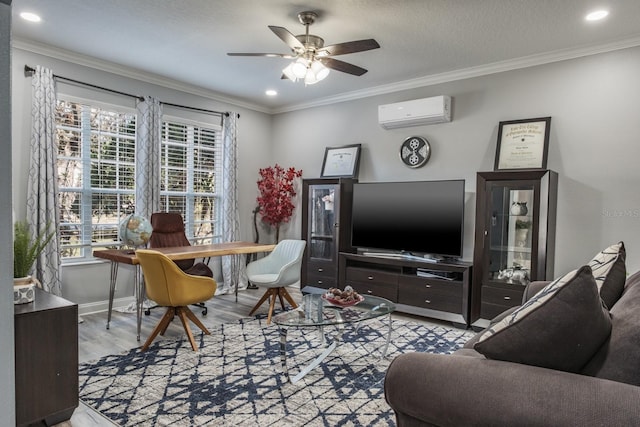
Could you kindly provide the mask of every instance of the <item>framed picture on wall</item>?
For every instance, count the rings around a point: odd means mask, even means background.
[[[361,144],[355,144],[339,147],[326,147],[322,168],[321,177],[334,177],[357,178],[358,173]]]
[[[500,122],[499,127],[494,170],[533,169],[546,169],[550,126],[551,117],[527,119]]]

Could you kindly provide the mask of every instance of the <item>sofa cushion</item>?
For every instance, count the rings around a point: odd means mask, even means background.
[[[485,331],[473,347],[488,358],[526,364],[571,372],[579,372],[597,351],[610,334],[611,328],[611,320],[607,309],[603,305],[590,266],[585,266],[553,281],[515,311]]]
[[[612,308],[621,295],[625,286],[626,274],[626,268],[625,263],[626,253],[623,241],[605,249],[596,255],[589,263],[602,299],[608,308]]]
[[[638,347],[640,340],[640,271],[627,279],[623,295],[610,311],[612,323],[612,329],[610,338],[603,345],[581,372],[582,374],[640,386],[640,351]]]

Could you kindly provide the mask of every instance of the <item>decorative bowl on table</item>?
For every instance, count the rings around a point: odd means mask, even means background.
[[[348,307],[356,305],[364,300],[364,297],[356,292],[350,286],[346,286],[344,291],[336,288],[330,288],[327,292],[322,295],[322,299],[335,306],[342,307]]]

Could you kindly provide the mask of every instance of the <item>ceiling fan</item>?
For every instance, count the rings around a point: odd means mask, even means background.
[[[309,27],[318,17],[318,13],[311,11],[306,11],[298,14],[299,22],[306,27],[305,34],[295,36],[284,27],[274,26],[268,26],[291,50],[291,54],[269,53],[226,53],[230,56],[254,56],[277,57],[293,59],[295,60],[284,69],[282,78],[287,78],[295,81],[299,79],[304,80],[306,84],[313,84],[325,78],[330,69],[358,76],[365,74],[367,70],[358,66],[332,58],[334,56],[376,49],[381,46],[373,39],[366,39],[324,46],[324,39],[318,36],[309,33]]]

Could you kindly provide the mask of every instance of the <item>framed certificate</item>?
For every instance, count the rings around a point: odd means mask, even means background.
[[[339,147],[326,147],[322,168],[321,177],[338,177],[357,178],[358,173],[361,144],[355,144]]]
[[[531,169],[546,169],[551,116],[542,118],[526,119],[500,122],[499,127],[494,170]]]

